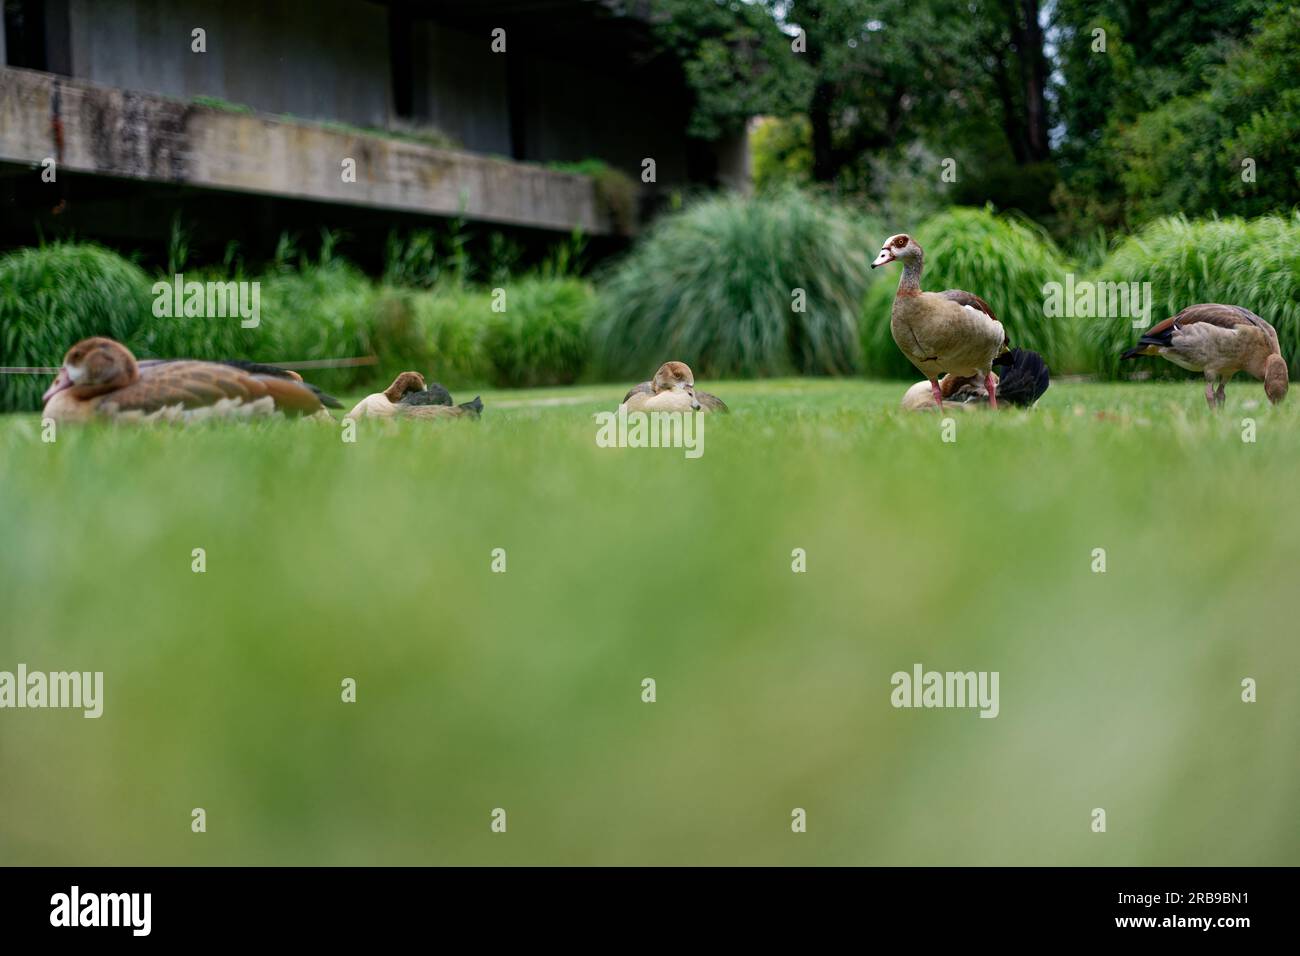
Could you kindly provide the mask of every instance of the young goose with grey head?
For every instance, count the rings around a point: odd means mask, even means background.
[[[722,400],[709,393],[695,390],[693,372],[684,362],[670,361],[660,367],[652,380],[640,383],[632,388],[624,397],[622,404],[629,411],[689,411],[700,410],[713,412],[728,413],[729,409]]]

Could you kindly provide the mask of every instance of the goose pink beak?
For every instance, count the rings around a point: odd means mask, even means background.
[[[882,248],[881,252],[872,264],[872,269],[897,260],[894,253],[888,248]]]
[[[45,392],[42,398],[42,402],[47,402],[57,393],[72,386],[73,382],[65,368],[60,368],[53,383]]]

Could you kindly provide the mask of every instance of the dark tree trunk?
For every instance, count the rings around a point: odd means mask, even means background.
[[[1020,71],[1023,107],[1024,158],[1016,158],[1019,164],[1044,162],[1050,159],[1046,97],[1047,65],[1043,47],[1043,33],[1039,20],[1039,0],[1018,0],[1013,7],[1010,26],[1012,37],[1016,45]]]
[[[830,83],[818,82],[815,88],[809,110],[809,118],[811,129],[813,160],[813,180],[819,183],[833,183],[839,171],[839,161],[833,142],[833,133],[831,116],[834,96],[834,90]]]
[[[1025,165],[1028,161],[1029,148],[1024,130],[1023,118],[1008,69],[1005,56],[999,55],[991,73],[995,88],[1002,106],[1003,122],[1003,131],[1014,160],[1017,165]]]

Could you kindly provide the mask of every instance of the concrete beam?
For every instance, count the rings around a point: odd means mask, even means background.
[[[100,86],[37,71],[0,67],[0,161],[35,166],[54,156],[60,169],[156,182],[179,183],[199,188],[264,194],[562,231],[578,228],[594,236],[619,232],[590,178],[466,152],[447,150],[376,134],[346,131],[315,123],[200,106],[156,95]],[[343,181],[343,160],[355,159],[356,182]]]

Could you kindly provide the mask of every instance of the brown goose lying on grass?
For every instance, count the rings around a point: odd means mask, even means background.
[[[174,420],[187,422],[214,417],[246,418],[279,413],[329,417],[326,407],[342,407],[337,400],[308,384],[295,372],[257,363],[235,361],[147,360],[139,363],[126,347],[110,338],[96,337],[82,340],[69,349],[53,384],[44,394],[44,416],[63,421],[86,421],[98,418],[126,421]]]

